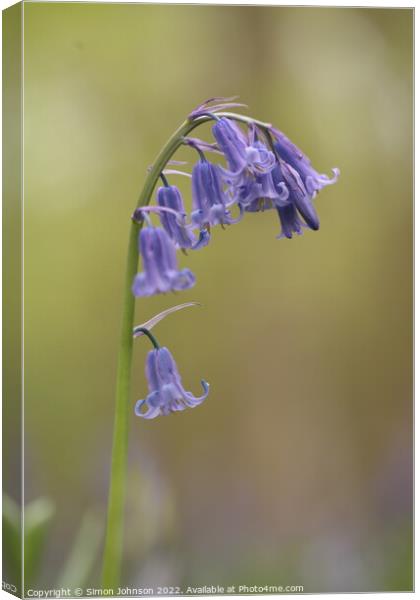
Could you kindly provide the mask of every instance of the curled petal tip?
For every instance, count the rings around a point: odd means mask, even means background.
[[[203,393],[204,392],[202,396],[196,397],[190,392],[185,392],[185,397],[190,401],[191,405],[192,406],[196,406],[206,400],[208,396],[210,388],[210,384],[204,380],[202,378],[201,383],[201,385],[203,389]]]
[[[137,416],[143,416],[143,414],[141,410],[144,405],[146,401],[145,399],[141,399],[136,402],[134,411]]]
[[[210,388],[210,384],[203,379],[202,378],[201,383],[200,381],[202,387],[205,394],[208,395]]]
[[[328,177],[328,175],[321,175],[319,178],[321,185],[331,185],[336,183],[337,182],[340,175],[340,169],[338,168],[333,168],[332,171],[333,175],[332,177]]]

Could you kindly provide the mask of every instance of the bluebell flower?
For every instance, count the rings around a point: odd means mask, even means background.
[[[174,242],[177,248],[195,250],[208,245],[210,238],[209,232],[205,229],[200,230],[198,239],[192,231],[193,226],[186,223],[186,215],[183,211],[182,197],[176,187],[167,185],[165,187],[158,190],[158,206],[143,206],[137,207],[132,216],[133,221],[143,224],[145,217],[150,226],[151,222],[148,213],[156,213],[160,215],[162,225],[169,236]],[[177,206],[179,200],[181,203],[179,211],[171,206]],[[170,190],[171,194],[159,193],[161,189],[165,192],[165,190]]]
[[[187,249],[192,247],[197,242],[193,233],[187,226],[186,221],[186,215],[181,194],[177,187],[172,185],[159,187],[157,194],[157,202],[158,206],[172,209],[178,213],[178,216],[172,213],[161,211],[160,218],[162,225],[168,234],[180,248]]]
[[[276,163],[275,155],[265,145],[265,144],[257,139],[256,139],[247,146],[246,151],[247,166],[248,170],[256,176],[269,173],[274,167]]]
[[[293,233],[300,235],[302,234],[302,230],[306,225],[302,221],[300,217],[294,204],[290,203],[288,205],[280,207],[276,207],[278,215],[280,220],[281,228],[281,233],[276,237],[281,238],[287,237],[286,238],[290,239],[293,237]]]
[[[242,210],[238,218],[233,218],[228,209],[229,199],[226,193],[223,189],[223,182],[220,168],[216,165],[211,163],[206,160],[201,160],[193,167],[192,178],[192,188],[193,210],[191,214],[192,224],[201,228],[212,225],[221,225],[237,223],[240,219],[242,215]]]
[[[217,142],[218,146],[225,156],[229,169],[234,173],[242,171],[246,163],[246,149],[247,145],[246,138],[243,132],[237,124],[231,120],[226,118],[220,118],[211,129]]]
[[[191,288],[195,283],[195,277],[189,269],[178,270],[175,247],[172,241],[164,229],[149,226],[144,228],[140,231],[139,238],[139,249],[143,262],[143,272],[136,275],[132,288],[134,296],[149,296],[170,291],[177,291]]]
[[[299,174],[291,165],[283,161],[280,161],[280,166],[281,174],[284,179],[289,195],[288,199],[297,209],[305,221],[311,229],[315,230],[319,229],[319,219],[312,202],[312,198],[305,187]]]
[[[231,182],[229,186],[229,192],[236,202],[247,211],[254,212],[261,209],[262,202],[271,207],[274,206],[272,201],[279,195],[275,188],[270,174],[267,174],[255,177],[248,176],[242,177],[240,181]]]
[[[209,384],[203,380],[201,382],[204,392],[202,396],[196,397],[190,392],[186,391],[183,387],[176,363],[166,346],[154,349],[149,352],[146,363],[146,376],[148,381],[149,393],[145,399],[140,400],[136,403],[135,410],[135,415],[148,419],[152,419],[161,415],[167,415],[172,412],[181,411],[188,407],[194,407],[200,404],[207,398],[209,391]],[[147,411],[142,411],[145,405]]]
[[[281,238],[292,238],[294,232],[300,236],[303,232],[303,228],[307,226],[301,219],[294,203],[290,200],[291,196],[282,178],[279,165],[269,176],[273,178],[268,190],[269,194],[262,194],[245,207],[246,212],[258,212],[276,208],[281,224],[281,233],[276,237]],[[272,177],[273,173],[278,176]],[[273,188],[275,193],[271,194]]]
[[[247,212],[255,212],[279,206],[283,206],[290,202],[289,197],[289,192],[285,181],[281,171],[279,163],[276,163],[274,167],[270,172],[256,176],[254,180],[250,180],[249,188],[245,187],[239,190],[238,201],[243,204]]]
[[[276,199],[282,191],[276,189],[271,173],[277,163],[275,156],[258,137],[257,127],[250,125],[247,138],[238,127],[237,129],[245,146],[236,144],[229,145],[224,137],[220,135],[220,131],[215,130],[215,136],[219,136],[219,146],[223,148],[223,143],[229,169],[223,171],[224,180],[228,187],[228,192],[233,201],[245,209],[253,203],[262,199]],[[235,149],[234,160],[229,160],[229,151],[231,147]],[[220,125],[218,121],[213,129]],[[220,130],[225,133],[224,129]]]
[[[256,175],[268,172],[274,167],[276,161],[273,153],[260,141],[256,139],[255,128],[250,127],[250,134],[248,138],[236,123],[227,118],[219,118],[212,128],[213,134],[217,142],[218,146],[225,156],[229,169],[228,174],[231,178],[238,177],[245,173]]]
[[[287,163],[282,160],[280,160],[271,172],[256,179],[260,181],[260,193],[256,198],[252,196],[247,199],[251,201],[245,205],[246,212],[255,212],[274,208],[280,210],[279,214],[284,214],[287,221],[288,216],[294,223],[295,210],[282,210],[292,206],[299,211],[304,220],[310,228],[315,230],[319,229],[319,219],[313,205],[312,198],[308,193],[298,173]],[[293,226],[291,230],[298,232]]]
[[[291,166],[299,175],[303,183],[308,194],[312,196],[318,192],[324,187],[336,183],[340,172],[337,168],[332,169],[334,175],[330,178],[324,174],[320,174],[312,167],[311,162],[307,156],[281,132],[274,128],[269,129],[275,140],[274,147],[279,157]]]

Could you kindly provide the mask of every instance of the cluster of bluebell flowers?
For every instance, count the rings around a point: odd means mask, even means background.
[[[162,185],[157,188],[155,205],[137,208],[132,219],[142,225],[139,234],[139,251],[144,269],[136,275],[132,288],[133,294],[138,297],[189,289],[195,284],[195,277],[189,269],[178,269],[176,251],[199,250],[210,242],[211,227],[232,225],[241,221],[246,213],[255,213],[271,209],[276,210],[280,223],[279,238],[292,238],[294,234],[302,234],[304,228],[319,229],[319,219],[314,206],[315,198],[322,188],[337,181],[340,171],[334,168],[332,177],[316,172],[308,157],[281,132],[272,126],[242,115],[225,111],[241,105],[228,98],[212,98],[199,106],[189,116],[189,122],[196,126],[212,120],[213,143],[185,136],[181,142],[197,152],[198,160],[190,173],[166,168],[160,174]],[[208,394],[208,384],[203,382],[204,395],[197,398],[183,389],[174,360],[167,348],[156,348],[148,355],[146,371],[150,392],[146,399],[137,403],[136,414],[148,418],[194,406],[202,402]],[[191,177],[192,203],[190,214],[186,210],[180,190],[167,179],[174,174],[182,174]],[[213,152],[224,158],[226,164],[222,166],[208,159]],[[154,226],[150,218],[152,213],[158,214],[160,226]],[[146,403],[147,411],[141,410]]]

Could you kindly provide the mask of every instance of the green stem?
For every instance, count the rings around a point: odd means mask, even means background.
[[[117,371],[115,412],[109,494],[105,544],[103,560],[102,581],[103,588],[111,588],[116,594],[120,579],[123,544],[124,512],[127,474],[128,441],[130,406],[130,381],[133,346],[133,330],[135,307],[135,300],[131,288],[138,266],[138,256],[137,239],[141,225],[132,221],[129,238],[124,289],[122,324]],[[161,173],[172,156],[183,143],[183,138],[196,127],[210,120],[212,116],[204,115],[192,121],[187,120],[174,133],[160,152],[147,176],[136,207],[145,206],[149,203],[152,193]],[[225,116],[246,123],[254,122],[262,128],[266,128],[270,126],[245,116],[232,113],[217,113],[220,117]]]
[[[127,257],[125,295],[123,305],[122,325],[117,372],[116,395],[110,484],[109,493],[107,523],[103,565],[102,584],[104,588],[113,588],[113,595],[117,593],[117,587],[119,582],[123,539],[123,518],[125,499],[129,420],[129,395],[133,340],[132,331],[134,316],[135,300],[130,288],[137,270],[138,259],[137,242],[138,227],[133,222],[130,233]]]
[[[130,230],[124,289],[122,324],[117,372],[115,413],[109,494],[105,544],[103,560],[102,581],[103,588],[111,588],[116,591],[119,584],[122,558],[124,515],[127,467],[129,419],[130,411],[130,381],[133,345],[133,330],[135,306],[135,299],[132,293],[131,287],[138,268],[138,256],[137,239],[141,225],[133,222]],[[209,119],[201,118],[193,122],[186,121],[181,126],[171,137],[158,155],[152,168],[148,174],[136,207],[148,204],[157,181],[167,162],[182,143],[182,139],[194,128]]]
[[[144,327],[139,327],[134,330],[136,334],[137,333],[141,332],[148,337],[148,338],[151,342],[153,344],[154,348],[158,350],[160,347],[156,339],[150,331]]]

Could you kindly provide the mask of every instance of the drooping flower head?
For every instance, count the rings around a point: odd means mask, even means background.
[[[200,404],[207,398],[209,391],[209,384],[203,380],[201,382],[204,392],[202,396],[196,397],[190,392],[184,389],[176,364],[171,354],[168,349],[163,347],[153,349],[148,353],[146,364],[146,376],[148,381],[149,393],[145,399],[140,400],[136,403],[135,410],[136,415],[149,420],[161,415],[167,415],[172,412],[181,411],[188,407],[192,408]]]
[[[281,237],[291,238],[295,234],[300,234],[306,226],[316,231],[319,227],[319,219],[314,207],[313,202],[318,192],[325,186],[336,182],[339,174],[338,169],[333,169],[333,178],[319,173],[312,167],[310,160],[281,132],[270,125],[245,116],[222,112],[241,105],[233,98],[214,97],[208,100],[191,112],[189,119],[199,124],[210,119],[214,121],[212,128],[215,142],[211,143],[195,138],[183,137],[180,141],[198,151],[200,159],[193,169],[191,174],[178,170],[164,168],[160,174],[163,184],[157,191],[157,206],[145,206],[137,208],[132,218],[138,222],[143,221],[147,212],[158,212],[163,228],[146,227],[142,230],[139,240],[139,246],[143,261],[143,272],[136,276],[133,286],[133,293],[138,297],[191,288],[195,282],[194,276],[189,269],[178,270],[176,258],[176,248],[196,250],[210,243],[210,226],[234,224],[241,220],[245,212],[254,213],[269,209],[276,209],[281,223]],[[180,190],[166,181],[165,174],[187,175],[192,181],[192,212],[188,219]],[[209,152],[221,154],[226,160],[226,168],[210,162],[205,155]],[[170,160],[166,166],[176,166],[186,163]],[[239,209],[239,215],[236,219],[232,215],[232,207]]]
[[[319,229],[319,219],[313,204],[313,200],[322,187],[336,182],[339,174],[339,169],[333,169],[334,176],[330,178],[315,171],[307,157],[283,134],[271,126],[268,131],[275,141],[271,145],[276,153],[274,165],[269,160],[270,154],[266,147],[267,157],[266,161],[260,161],[263,166],[262,173],[254,172],[255,177],[249,174],[240,176],[231,180],[230,184],[237,201],[242,204],[247,212],[256,212],[276,207],[282,226],[282,233],[279,237],[292,237],[293,233],[301,233],[303,227],[307,226],[314,230]],[[249,139],[256,150],[263,156],[264,145],[258,138],[255,127],[250,127]]]
[[[143,272],[136,275],[133,285],[133,294],[136,296],[149,296],[170,291],[178,291],[191,288],[195,283],[195,277],[191,271],[186,268],[179,271],[176,258],[176,250],[174,244],[164,229],[151,226],[148,226],[141,229],[139,236],[139,249],[143,263]]]

